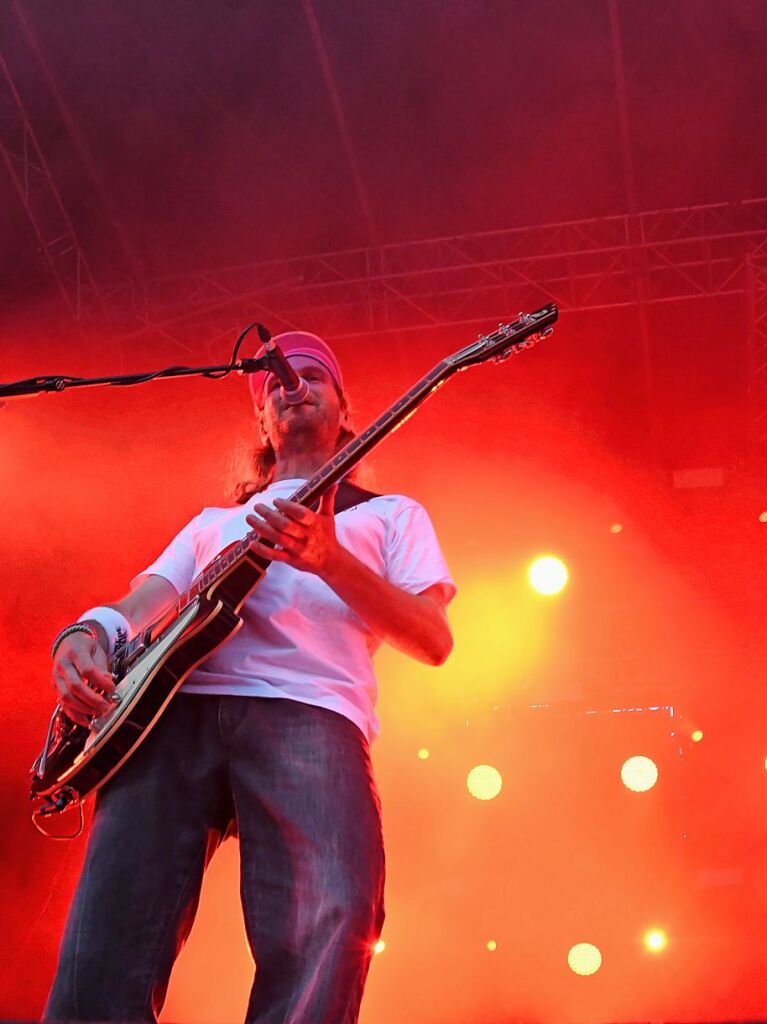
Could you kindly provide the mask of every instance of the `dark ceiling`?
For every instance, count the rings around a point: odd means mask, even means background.
[[[624,212],[629,203],[620,130],[609,0],[481,0],[368,3],[314,0],[198,2],[6,0],[0,16],[3,54],[85,252],[100,282],[119,281],[131,272],[150,275],[363,245]],[[755,197],[767,192],[764,136],[767,24],[763,0],[617,0],[637,210]],[[2,261],[15,306],[52,288],[27,217],[6,171],[2,168]],[[6,127],[13,121],[6,80],[0,78]]]

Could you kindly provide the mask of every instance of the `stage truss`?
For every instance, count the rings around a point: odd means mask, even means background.
[[[767,198],[613,216],[391,244],[220,268],[146,279],[135,273],[116,285],[97,280],[40,146],[8,65],[0,53],[0,153],[38,241],[39,251],[82,334],[102,338],[106,333],[127,348],[170,342],[185,357],[222,359],[222,342],[254,318],[266,321],[273,330],[294,327],[311,329],[331,340],[370,337],[464,325],[484,328],[539,303],[555,301],[563,314],[627,307],[637,307],[643,345],[648,346],[647,306],[729,295],[742,296],[746,310],[750,430],[754,451],[767,452]]]
[[[221,356],[221,342],[250,320],[263,319],[273,328],[309,328],[331,340],[380,336],[395,332],[416,332],[460,325],[486,327],[537,304],[554,300],[563,314],[635,306],[641,328],[647,306],[730,295],[742,297],[746,310],[751,438],[755,454],[767,452],[767,198],[739,203],[724,203],[456,236],[213,269],[117,286],[105,298],[114,316],[129,328],[121,335],[124,342],[153,337],[173,341],[186,355],[202,350]]]
[[[110,307],[133,322],[135,329],[166,330],[186,336],[193,325],[242,322],[249,314],[267,316],[285,326],[310,325],[319,333],[335,339],[492,321],[534,301],[556,301],[563,313],[748,293],[749,265],[767,255],[767,198],[746,202],[709,205],[456,236],[227,267],[165,277],[113,289],[107,296]]]

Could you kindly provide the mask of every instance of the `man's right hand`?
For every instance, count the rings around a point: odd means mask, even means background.
[[[112,709],[114,705],[109,699],[114,694],[115,688],[108,666],[105,652],[99,643],[85,632],[75,632],[64,638],[54,656],[52,677],[59,704],[68,717],[78,724],[86,727],[90,726],[92,718],[100,716]]]

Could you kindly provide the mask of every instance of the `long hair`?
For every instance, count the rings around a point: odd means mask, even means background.
[[[235,450],[233,460],[233,476],[235,481],[231,488],[232,496],[236,504],[244,504],[255,494],[267,488],[273,479],[276,461],[274,449],[268,439],[263,442],[260,428],[262,420],[262,410],[256,410],[256,417],[253,428],[253,439],[249,442],[242,441]],[[355,431],[347,427],[340,426],[334,451],[338,451],[355,437]],[[351,413],[346,395],[341,395],[341,410],[347,412],[350,421]],[[358,466],[348,474],[347,479],[358,479]]]

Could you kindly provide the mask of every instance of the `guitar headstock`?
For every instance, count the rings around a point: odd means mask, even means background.
[[[477,341],[467,346],[445,360],[453,369],[460,369],[490,360],[501,361],[518,351],[530,347],[542,338],[548,336],[553,330],[552,326],[558,318],[558,308],[553,302],[529,314],[520,314],[514,322],[499,325],[498,330],[486,335],[480,335]]]

